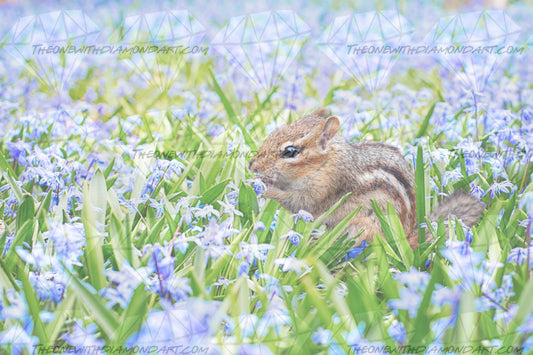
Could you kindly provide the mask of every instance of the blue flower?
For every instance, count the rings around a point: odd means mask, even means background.
[[[529,259],[529,269],[533,269],[533,243],[527,248],[520,248],[522,247],[513,248],[510,252],[507,258],[507,262],[512,262],[517,264],[521,264],[525,262]]]
[[[264,345],[244,344],[242,345],[241,345],[237,351],[237,355],[272,355],[272,353],[268,347]]]
[[[36,293],[41,300],[49,299],[55,302],[59,302],[63,299],[66,286],[67,277],[62,268],[57,254],[51,255],[45,254],[43,246],[41,242],[37,242],[30,253],[20,246],[16,250],[19,255],[27,264],[34,265],[36,271],[29,271],[29,280],[35,289]]]
[[[282,266],[282,271],[284,272],[293,271],[297,274],[300,275],[303,269],[304,269],[309,272],[310,268],[305,262],[306,261],[300,260],[295,258],[293,254],[289,257],[285,258],[280,258],[273,260],[276,265]]]
[[[148,266],[151,271],[157,273],[161,278],[166,279],[170,277],[174,273],[174,268],[175,258],[170,255],[170,251],[167,247],[162,247],[158,242],[153,246],[151,256],[148,262]]]
[[[152,346],[156,344],[159,346],[169,345],[170,346],[205,346],[205,344],[213,344],[216,329],[222,319],[217,317],[217,311],[221,303],[214,301],[205,301],[198,299],[189,299],[189,300],[171,304],[168,302],[160,302],[164,310],[151,310],[145,322],[139,331],[131,336],[126,342],[126,346],[129,348],[136,346]]]
[[[416,292],[409,289],[400,289],[400,299],[393,299],[389,300],[388,304],[389,308],[394,309],[392,310],[396,311],[400,309],[407,310],[411,317],[415,317],[417,313],[418,307],[422,299],[422,296]]]
[[[240,277],[243,275],[248,275],[250,268],[251,265],[246,261],[243,261],[239,266],[238,273],[238,277]]]
[[[226,197],[226,201],[221,201],[219,200],[217,201],[219,205],[223,208],[223,213],[229,214],[231,216],[237,215],[242,217],[243,215],[241,211],[237,210],[235,205],[233,203],[229,202],[227,202],[227,198]]]
[[[522,325],[517,328],[517,331],[520,333],[525,334],[529,334],[533,333],[533,313],[531,314],[529,314]]]
[[[291,323],[291,319],[288,311],[283,301],[277,296],[272,299],[272,301],[268,309],[263,316],[258,322],[256,330],[257,334],[263,336],[267,334],[269,328],[272,327],[274,328],[275,332],[279,334],[282,326]]]
[[[262,244],[258,243],[258,239],[256,234],[253,234],[251,237],[250,243],[243,241],[239,243],[241,250],[236,254],[235,258],[245,258],[247,263],[251,265],[254,264],[256,259],[260,260],[262,262],[266,261],[268,250],[274,249],[274,246],[270,244]]]
[[[39,314],[40,319],[44,322],[50,322],[54,320],[55,320],[55,315],[51,312],[45,311],[41,311]]]
[[[456,287],[452,289],[445,287],[439,284],[437,284],[432,296],[432,302],[436,305],[440,307],[444,306],[446,304],[453,305],[457,305],[459,301],[461,296],[460,289]]]
[[[83,255],[82,249],[86,244],[84,228],[83,223],[59,223],[51,220],[49,230],[43,233],[43,238],[46,240],[50,240],[53,242],[54,248],[58,255],[60,255],[67,266],[75,265],[82,266],[78,259]]]
[[[398,320],[393,320],[393,321],[388,329],[388,332],[391,337],[396,341],[400,343],[404,343],[406,335],[405,329],[402,323],[397,321]]]
[[[449,186],[447,185],[451,182],[455,182],[460,181],[463,177],[459,167],[455,169],[450,171],[445,171],[443,175],[442,182],[444,186]]]
[[[300,210],[299,212],[291,216],[291,218],[294,218],[294,223],[301,219],[306,223],[308,223],[314,220],[314,217],[308,212],[304,210]]]
[[[253,187],[256,194],[256,195],[260,195],[262,192],[266,190],[266,187],[264,183],[260,182],[254,182]]]
[[[72,333],[65,333],[60,337],[64,340],[70,345],[80,349],[81,350],[88,349],[88,354],[96,348],[102,348],[104,344],[104,340],[96,338],[95,333],[97,329],[96,324],[91,324],[84,328],[83,328],[81,320],[77,320],[74,325]]]
[[[239,324],[241,331],[242,337],[247,337],[251,336],[255,334],[258,317],[254,314],[248,314],[244,313],[239,316]]]
[[[502,318],[505,322],[507,326],[515,316],[518,310],[518,305],[514,304],[512,304],[505,310],[498,309],[498,310],[494,317],[494,321],[496,322]]]
[[[35,347],[38,343],[37,337],[31,336],[31,332],[17,325],[12,325],[2,332],[0,334],[0,344],[4,345],[4,349],[9,345],[11,345],[11,350],[12,354],[16,355],[21,354],[24,349],[26,349],[27,353],[32,353],[35,351]]]
[[[12,319],[18,319],[22,320],[28,318],[28,311],[27,306],[25,300],[21,295],[17,293],[12,289],[5,290],[7,302],[3,302],[0,298],[0,320],[4,321]]]
[[[412,266],[409,272],[403,272],[391,275],[397,280],[401,283],[405,284],[410,290],[415,291],[424,291],[428,284],[430,279],[430,275],[426,272],[421,272],[417,270]]]
[[[485,280],[485,274],[479,270],[478,266],[484,258],[482,253],[473,252],[472,248],[465,242],[457,241],[446,241],[446,248],[441,249],[441,254],[452,263],[448,273],[453,280],[463,280],[463,284],[468,287],[472,282],[481,283]]]
[[[120,271],[108,270],[104,270],[104,273],[112,283],[114,285],[103,289],[99,292],[101,296],[108,298],[109,300],[106,307],[112,308],[115,304],[119,304],[124,309],[126,309],[135,290],[141,283],[146,281],[149,273],[150,273],[149,269],[145,267],[137,269],[133,269],[127,260],[125,260]]]
[[[280,241],[282,239],[288,239],[293,245],[297,246],[299,243],[299,241],[304,237],[300,234],[293,230],[290,230],[290,231],[280,237]]]
[[[329,330],[319,327],[317,331],[316,332],[312,334],[312,340],[315,344],[322,345],[326,345],[324,346],[330,345],[332,338],[332,332]]]
[[[279,214],[279,208],[275,213],[273,219],[269,228],[270,231],[274,231],[274,230],[276,226]]]
[[[531,336],[527,338],[527,339],[523,344],[523,345],[522,349],[523,353],[529,354],[531,350],[532,348],[533,350],[533,336]]]
[[[346,261],[348,261],[355,258],[363,252],[367,246],[367,244],[366,240],[363,240],[360,247],[353,248],[349,250],[345,258]]]
[[[529,191],[524,193],[520,199],[518,206],[520,208],[524,208],[525,206],[526,211],[529,216],[533,216],[533,191]]]
[[[511,193],[511,192],[516,190],[516,186],[512,182],[508,180],[506,180],[499,182],[495,182],[489,187],[485,193],[486,194],[490,192],[490,195],[491,199],[494,199],[496,195],[502,193],[502,192],[507,193]]]
[[[150,206],[151,207],[155,209],[156,213],[156,218],[159,218],[163,216],[165,209],[165,201],[164,197],[162,198],[161,198],[159,202],[157,200],[150,198],[149,200],[151,201]]]
[[[256,230],[262,231],[266,230],[266,227],[263,222],[259,221],[254,225],[254,231],[258,231]]]
[[[180,277],[174,274],[174,270],[175,258],[170,255],[170,249],[168,245],[164,247],[157,243],[152,249],[152,253],[147,266],[151,273],[155,273],[151,277],[147,278],[145,282],[148,290],[159,294],[163,297],[169,297],[175,301],[179,301],[187,299],[192,290],[189,284],[189,279]]]

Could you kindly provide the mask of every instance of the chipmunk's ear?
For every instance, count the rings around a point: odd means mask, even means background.
[[[337,133],[340,127],[340,123],[338,117],[334,116],[329,116],[331,117],[326,118],[322,125],[321,129],[318,136],[317,144],[320,149],[324,151],[326,148],[328,143]]]
[[[328,108],[327,108],[323,107],[325,108],[320,108],[314,111],[309,115],[312,116],[317,116],[323,118],[325,118],[331,116],[331,110]]]

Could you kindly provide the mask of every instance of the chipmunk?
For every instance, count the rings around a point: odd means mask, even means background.
[[[276,200],[285,208],[293,213],[303,210],[310,212],[313,216],[319,216],[327,211],[347,193],[352,193],[333,213],[322,221],[328,229],[334,227],[351,212],[361,206],[361,210],[351,220],[347,229],[350,236],[356,236],[362,231],[355,244],[360,244],[363,240],[370,241],[376,233],[381,234],[381,225],[373,209],[371,200],[375,200],[380,208],[385,209],[389,201],[398,214],[411,247],[415,249],[418,244],[416,206],[414,191],[414,174],[411,167],[401,154],[397,148],[380,142],[364,141],[357,143],[349,143],[338,133],[340,125],[339,119],[326,108],[320,108],[292,123],[278,128],[269,135],[255,157],[249,163],[249,170],[259,175],[266,186],[265,197]],[[449,214],[453,214],[460,218],[468,227],[474,225],[482,214],[483,206],[477,199],[466,192],[458,190],[447,198],[429,217],[430,221],[437,221],[441,215],[446,219]]]

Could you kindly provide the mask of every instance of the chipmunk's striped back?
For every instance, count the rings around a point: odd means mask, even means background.
[[[408,237],[416,239],[416,205],[414,193],[414,176],[411,168],[397,148],[380,142],[365,141],[359,143],[346,145],[348,149],[343,152],[342,164],[337,170],[337,174],[341,175],[348,171],[349,181],[346,182],[352,187],[353,197],[350,203],[354,205],[363,205],[362,209],[359,213],[363,219],[359,220],[359,224],[373,225],[379,224],[373,210],[371,200],[375,200],[382,209],[386,209],[388,202],[394,207],[403,225],[405,233]],[[363,239],[369,239],[373,236],[363,231]],[[379,225],[374,228],[368,228],[372,234],[379,229]]]

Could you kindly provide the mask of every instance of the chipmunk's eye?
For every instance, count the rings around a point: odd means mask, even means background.
[[[299,153],[299,149],[293,146],[289,146],[285,148],[281,155],[282,155],[283,158],[290,158],[294,157]]]

